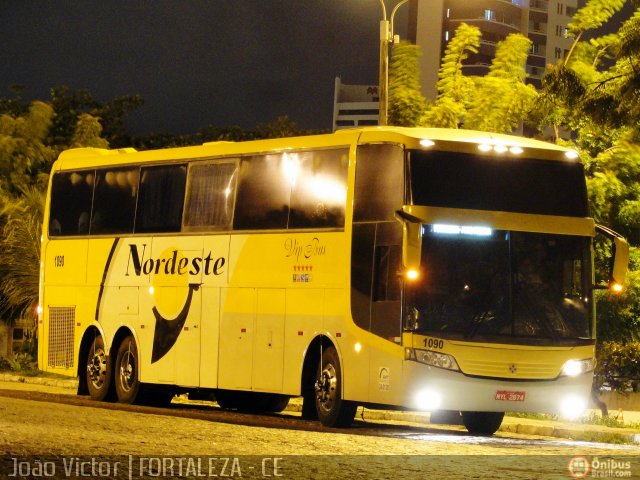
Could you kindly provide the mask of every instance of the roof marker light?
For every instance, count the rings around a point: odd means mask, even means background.
[[[572,160],[575,159],[577,159],[579,156],[578,152],[574,150],[569,150],[565,152],[565,157]]]
[[[491,151],[493,147],[491,145],[485,144],[480,144],[479,146],[478,144],[478,149],[483,152],[487,152]]]
[[[435,144],[436,143],[431,140],[427,139],[423,139],[419,142],[422,147],[426,147],[426,148],[434,146]]]
[[[518,155],[518,154],[522,154],[524,151],[521,147],[515,146],[513,146],[509,148],[510,153]]]
[[[508,152],[508,147],[504,145],[495,145],[493,148],[495,152],[500,153],[505,153],[507,150]]]

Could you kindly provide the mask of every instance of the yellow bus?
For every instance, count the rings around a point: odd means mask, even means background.
[[[490,434],[498,429],[505,411],[562,412],[585,409],[592,383],[595,335],[593,241],[597,228],[588,212],[584,170],[574,151],[531,139],[461,130],[370,127],[323,135],[242,142],[214,142],[197,146],[148,151],[81,148],[64,151],[52,168],[43,229],[39,323],[39,362],[41,370],[79,377],[79,392],[95,399],[163,404],[180,391],[195,397],[212,394],[223,408],[272,412],[283,410],[291,397],[303,396],[303,418],[318,418],[326,426],[349,426],[358,406],[459,411],[469,432]],[[623,282],[628,252],[625,240],[603,228],[613,244],[611,284]]]

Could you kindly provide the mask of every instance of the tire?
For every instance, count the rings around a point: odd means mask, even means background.
[[[324,426],[331,427],[348,427],[353,422],[357,408],[357,404],[353,402],[342,400],[342,377],[339,359],[335,347],[329,347],[323,353],[319,365],[316,378],[315,391],[315,402],[319,420]]]
[[[98,401],[113,400],[112,371],[110,359],[105,350],[103,338],[100,336],[96,336],[93,341],[87,356],[86,381],[89,394],[91,399]]]
[[[233,391],[221,390],[215,391],[215,399],[219,406],[223,409],[236,409],[238,403]]]
[[[114,373],[115,387],[118,400],[120,403],[131,404],[135,402],[138,396],[140,389],[140,383],[138,375],[138,361],[137,348],[133,337],[129,336],[124,339],[119,348],[116,358]]]
[[[285,395],[275,394],[263,394],[264,396],[263,405],[264,409],[263,411],[271,413],[278,413],[283,411],[287,406],[289,402],[290,397]]]
[[[493,435],[499,428],[504,417],[504,412],[462,412],[462,419],[465,426],[469,433],[477,435],[482,435],[486,436]]]

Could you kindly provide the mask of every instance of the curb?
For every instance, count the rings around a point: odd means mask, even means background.
[[[78,385],[78,379],[60,379],[44,377],[33,377],[4,373],[0,373],[0,381],[33,384],[54,387],[69,389],[77,389]]]
[[[502,432],[541,436],[556,438],[611,443],[640,444],[640,432],[629,433],[621,432],[617,429],[601,428],[595,429],[585,425],[574,428],[549,424],[543,425],[536,425],[519,422],[517,417],[506,417],[498,431]],[[442,425],[430,423],[430,414],[420,412],[366,409],[361,412],[359,407],[356,417],[360,416],[360,411],[364,420],[375,420],[398,421],[431,425]],[[0,381],[32,384],[76,390],[78,386],[78,379],[62,379],[43,377],[33,377],[17,375],[9,373],[0,373]],[[302,407],[300,401],[292,401],[284,411],[293,412],[300,412]]]

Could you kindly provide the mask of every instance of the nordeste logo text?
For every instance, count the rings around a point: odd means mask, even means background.
[[[180,255],[177,249],[172,250],[170,258],[145,258],[147,244],[141,245],[142,249],[142,256],[140,253],[138,245],[134,244],[129,244],[130,251],[125,275],[129,277],[132,266],[136,276],[152,274],[181,275],[187,274],[192,275],[198,275],[201,271],[205,275],[221,275],[224,271],[224,267],[227,260],[223,257],[214,257],[211,251],[205,256],[198,256],[190,258],[184,257]]]

